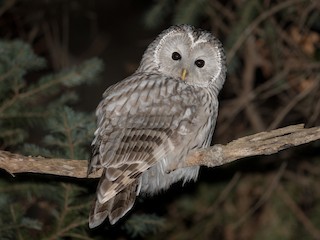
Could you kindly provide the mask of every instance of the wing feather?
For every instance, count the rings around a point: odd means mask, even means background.
[[[199,105],[199,99],[193,95],[189,98],[182,98],[179,91],[188,91],[189,86],[180,81],[154,74],[148,75],[142,75],[136,74],[107,90],[104,94],[104,98],[97,108],[98,125],[98,129],[95,134],[95,138],[93,142],[94,148],[93,156],[89,165],[89,172],[96,170],[102,167],[106,169],[103,177],[107,178],[112,184],[98,188],[98,199],[100,203],[106,202],[113,198],[116,194],[127,186],[133,183],[141,174],[155,164],[161,159],[166,157],[171,150],[170,146],[176,137],[179,131],[175,131],[180,126],[177,123],[186,118],[185,106],[178,106],[182,103],[189,107],[193,111],[198,111],[194,106]],[[191,119],[190,126],[194,124]],[[188,131],[192,131],[191,126]]]

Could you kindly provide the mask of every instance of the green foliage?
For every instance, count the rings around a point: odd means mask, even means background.
[[[17,115],[22,107],[14,104],[18,97],[17,97],[19,90],[26,87],[26,82],[23,77],[25,76],[28,71],[34,70],[38,70],[45,67],[45,60],[35,55],[32,51],[29,45],[17,40],[12,42],[6,41],[0,41],[0,144],[11,146],[23,141],[27,136],[27,132],[21,127],[12,128],[12,124],[16,119]]]
[[[159,1],[155,4],[152,7],[146,14],[144,22],[147,27],[152,28],[156,27],[163,23],[166,18],[172,11],[173,0],[161,0],[163,1]]]
[[[0,81],[1,85],[0,92],[0,96],[4,98],[6,92],[10,89],[9,86],[12,85],[18,87],[19,85],[24,84],[21,80],[25,75],[28,71],[35,70],[43,69],[46,65],[46,61],[42,58],[35,55],[29,45],[23,42],[18,40],[12,41],[5,41],[1,40],[0,43],[0,75],[1,73]],[[15,81],[9,85],[4,83],[10,81]]]
[[[78,98],[72,88],[85,83],[90,84],[97,80],[102,68],[102,62],[97,59],[91,59],[77,66],[52,74],[48,74],[35,79],[39,69],[43,71],[46,65],[44,59],[36,56],[29,45],[20,41],[0,41],[0,87],[1,91],[0,98],[0,141],[2,148],[19,149],[31,155],[40,155],[48,157],[57,157],[75,159],[88,159],[90,151],[88,147],[92,138],[95,125],[94,113],[77,112],[66,105]],[[28,175],[24,178],[11,181],[4,179],[0,179],[0,235],[0,239],[62,239],[62,237],[74,237],[87,234],[87,217],[89,210],[89,205],[92,200],[86,189],[70,182],[58,181],[49,177],[37,177]],[[30,130],[36,126],[44,135],[41,141],[32,144],[26,142],[31,135]]]
[[[64,70],[58,73],[46,75],[35,81],[28,80],[24,77],[32,70],[37,70],[44,69],[45,65],[45,60],[35,55],[28,44],[18,41],[0,41],[0,137],[0,142],[4,147],[8,146],[12,146],[23,142],[28,135],[25,129],[26,124],[33,124],[56,115],[56,108],[76,99],[76,95],[71,90],[71,88],[85,83],[89,84],[97,80],[97,74],[102,70],[102,62],[97,59],[92,59],[72,68]],[[60,94],[62,90],[66,93]]]
[[[93,113],[77,112],[67,104],[77,100],[77,95],[74,91],[73,87],[94,82],[102,69],[102,62],[97,59],[91,59],[77,66],[52,74],[41,76],[35,79],[33,74],[38,75],[40,70],[45,70],[45,60],[35,55],[29,45],[20,41],[0,41],[1,50],[0,63],[0,88],[2,92],[0,104],[0,139],[2,148],[18,149],[25,154],[39,156],[72,159],[88,159],[90,155],[90,149],[89,145],[92,140],[95,124],[95,118]],[[88,215],[93,196],[88,193],[88,189],[80,186],[77,182],[61,180],[47,176],[26,175],[13,181],[6,178],[0,178],[0,239],[63,239],[67,238],[74,239],[90,239],[87,223]],[[164,220],[154,215],[134,215],[126,222],[124,229],[132,236],[144,236],[159,230],[164,224]],[[33,143],[27,141],[32,134],[32,130],[36,128],[40,133],[39,139]]]
[[[126,216],[116,225],[110,226],[106,223],[97,229],[88,231],[87,218],[96,183],[90,185],[90,180],[77,180],[32,174],[18,174],[15,179],[3,172],[0,179],[0,239],[129,239],[133,238],[170,239],[318,239],[320,222],[319,159],[319,144],[315,143],[302,151],[288,151],[274,156],[267,164],[259,158],[250,159],[250,162],[212,169],[210,173],[196,184],[196,189],[190,192],[184,188],[185,193],[165,192],[161,198],[167,200],[158,204],[151,199],[153,212],[160,211],[162,216],[132,213],[131,217]],[[270,129],[270,122],[284,114],[281,125],[304,122],[309,125],[319,125],[319,38],[319,11],[313,1],[258,1],[160,0],[153,2],[151,8],[146,11],[144,22],[147,27],[154,28],[163,25],[187,23],[211,29],[224,44],[227,54],[234,49],[235,53],[228,61],[228,77],[220,99],[221,105],[215,137],[218,143],[224,143],[257,130],[253,123],[260,122],[262,128]],[[74,87],[95,82],[102,67],[101,61],[93,59],[53,74],[45,60],[34,53],[29,45],[21,41],[0,41],[0,148],[24,152],[28,154],[55,157],[87,159],[95,121],[93,113],[78,112],[69,105],[79,99]],[[23,11],[19,7],[23,1],[16,1],[12,12],[6,14],[6,9],[1,7],[2,25],[8,31],[12,26],[11,19],[6,27],[6,18],[15,17],[21,25],[17,30],[29,36],[39,31],[36,39],[43,44],[43,38],[72,39],[68,27],[55,37],[60,24],[54,14],[53,18],[52,35],[40,30],[47,20],[40,17],[46,15],[44,9],[36,18],[16,16]],[[276,181],[272,180],[277,174],[277,162],[290,159],[290,164]],[[79,8],[81,0],[75,5],[64,7],[63,15],[75,19],[73,15],[75,8]],[[101,16],[96,17],[94,12],[85,8],[86,14],[102,27]],[[243,172],[240,177],[231,179],[235,171]],[[53,44],[48,52],[62,49]],[[41,19],[41,24],[32,25],[33,19]],[[237,45],[247,31],[250,36]],[[262,15],[267,16],[262,21],[257,22]],[[284,3],[288,6],[278,11]],[[50,1],[52,7],[56,1]],[[247,28],[254,25],[253,29]]]
[[[65,106],[56,110],[52,117],[47,119],[45,123],[46,129],[49,134],[45,136],[42,142],[45,146],[39,148],[39,146],[32,144],[25,145],[26,153],[50,157],[57,157],[73,159],[89,159],[87,144],[92,140],[93,132],[95,128],[95,121],[93,114],[89,115],[81,112],[76,112],[69,107]]]
[[[244,173],[240,178],[236,177],[239,173],[228,183],[224,182],[214,182],[210,183],[198,182],[198,187],[196,191],[193,195],[187,194],[176,196],[174,203],[168,206],[168,213],[161,231],[155,235],[150,239],[179,239],[183,240],[194,239],[227,239],[227,236],[231,236],[236,235],[235,239],[261,239],[265,240],[276,239],[314,239],[312,228],[317,228],[320,217],[319,212],[319,191],[317,185],[320,180],[318,173],[305,172],[308,177],[299,175],[298,169],[286,169],[286,174],[282,175],[282,180],[278,181],[278,173],[272,172],[268,174],[250,173]],[[301,165],[306,164],[306,162],[302,162]],[[300,208],[304,210],[300,212]],[[221,169],[222,173],[225,171]]]
[[[262,7],[260,5],[260,1],[245,1],[244,3],[237,12],[237,16],[235,17],[239,20],[232,25],[232,28],[228,38],[225,44],[225,46],[227,49],[231,48],[233,44],[237,41],[239,37],[243,32],[244,30],[261,12]]]
[[[181,1],[180,1],[176,9],[176,12],[174,16],[173,23],[176,24],[185,24],[185,23],[197,26],[202,16],[203,18],[203,13],[204,13],[207,6],[207,0],[197,0],[191,1],[187,0],[183,0]]]
[[[66,183],[60,183],[52,181],[45,183],[38,183],[42,180],[38,178],[34,181],[26,180],[22,182],[17,180],[13,183],[0,181],[1,185],[0,192],[1,192],[0,211],[1,216],[0,221],[0,239],[17,239],[20,235],[20,239],[60,239],[63,237],[70,236],[82,231],[84,236],[88,234],[84,231],[87,229],[87,216],[89,209],[89,203],[92,199],[87,196],[85,189],[74,184]]]
[[[172,24],[185,24],[198,25],[199,21],[204,15],[203,14],[207,4],[207,0],[195,0],[191,1],[187,0],[182,0],[176,5],[173,0],[164,0],[160,1],[157,1],[147,13],[145,17],[145,25],[150,28],[154,28],[162,24],[169,16],[173,15]]]
[[[153,214],[134,214],[130,219],[126,221],[124,227],[126,230],[130,235],[130,236],[135,237],[139,236],[144,237],[150,234],[154,234],[163,228],[164,226],[165,219],[160,217]]]

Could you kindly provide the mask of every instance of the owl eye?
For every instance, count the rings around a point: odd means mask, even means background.
[[[177,52],[173,52],[172,55],[172,59],[176,61],[181,59],[181,55]]]
[[[201,68],[205,65],[205,61],[201,59],[195,61],[195,65],[200,68]]]

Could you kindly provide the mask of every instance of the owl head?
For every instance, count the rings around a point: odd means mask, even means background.
[[[137,72],[141,72],[160,73],[166,76],[183,81],[187,84],[203,87],[212,87],[217,93],[221,89],[225,79],[226,72],[224,51],[222,45],[218,39],[214,37],[211,33],[188,25],[180,25],[176,26],[173,26],[162,32],[148,47],[144,54]]]

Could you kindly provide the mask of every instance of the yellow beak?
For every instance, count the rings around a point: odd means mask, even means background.
[[[184,81],[187,75],[187,70],[184,68],[183,67],[181,75],[181,79]]]

